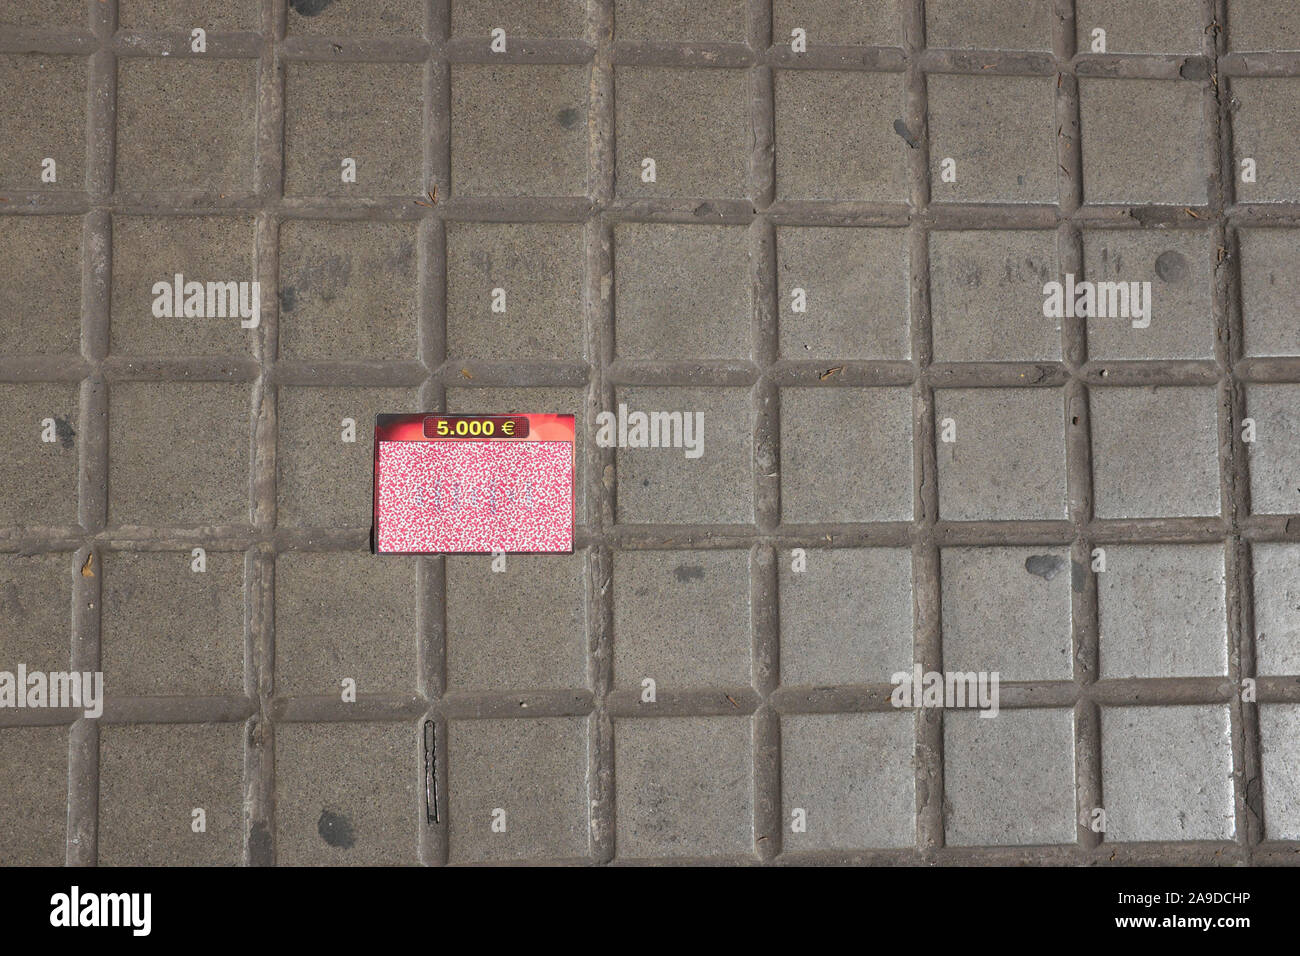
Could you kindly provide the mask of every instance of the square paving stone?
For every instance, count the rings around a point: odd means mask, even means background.
[[[586,519],[587,483],[587,467],[582,449],[585,437],[591,435],[588,411],[588,398],[585,388],[448,388],[446,392],[447,412],[454,414],[481,414],[551,413],[574,414],[577,439],[575,455],[574,489],[575,507],[575,523],[582,524]]]
[[[23,92],[0,100],[0,128],[6,131],[0,143],[0,189],[30,192],[49,190],[81,190],[85,187],[87,135],[87,105],[88,59],[28,54],[2,54],[0,58],[0,89]],[[46,159],[54,159],[55,184],[42,181]]]
[[[790,43],[793,29],[801,28],[807,31],[809,49],[821,45],[846,45],[900,46],[902,42],[902,13],[900,7],[907,7],[899,0],[773,0],[773,39],[778,44]]]
[[[913,659],[913,588],[910,550],[905,548],[871,548],[863,549],[806,549],[803,561],[804,571],[795,571],[795,558],[789,550],[779,553],[780,672],[783,685],[832,685],[886,683],[894,673],[907,668]]]
[[[293,62],[288,65],[285,90],[285,194],[291,196],[334,196],[345,197],[410,195],[413,199],[423,194],[423,118],[422,114],[423,68],[420,64],[386,63]],[[344,182],[344,159],[355,159],[355,182]]]
[[[1054,118],[1055,81],[1049,77],[931,75],[927,78],[932,194],[934,202],[1017,203],[1056,203],[1058,195],[1057,124]],[[955,182],[943,182],[942,175],[946,159],[955,160]]]
[[[1257,673],[1264,675],[1300,675],[1300,544],[1280,543],[1257,543],[1252,545],[1255,640],[1257,656]]]
[[[739,198],[749,194],[748,167],[751,135],[749,119],[749,77],[744,70],[620,66],[615,68],[615,193],[622,198],[665,197]],[[654,180],[646,182],[648,159],[654,160]]]
[[[67,836],[67,785],[69,774],[68,728],[56,727],[11,727],[0,730],[0,763],[9,768],[21,768],[21,772],[8,773],[5,787],[0,788],[0,818],[5,819],[5,826],[0,828],[0,858],[6,866],[63,866],[66,860]]]
[[[1063,397],[1060,388],[1030,389],[980,388],[976,389],[941,389],[935,391],[935,407],[940,519],[954,521],[1060,519],[1067,517]],[[956,431],[953,443],[941,440],[949,422]]]
[[[747,229],[739,226],[708,226],[638,223],[620,223],[614,229],[615,340],[618,357],[638,359],[684,359],[689,357],[748,358],[751,351],[752,287]]]
[[[245,310],[260,323],[262,303],[270,298],[271,290],[253,289],[252,284],[258,282],[254,221],[244,217],[153,217],[125,216],[113,218],[113,238],[110,349],[116,353],[143,357],[218,354],[248,356],[258,332],[243,327]],[[202,316],[183,315],[189,283],[202,283]],[[181,297],[175,296],[176,276],[181,274]],[[156,283],[165,283],[167,290],[155,289]],[[231,289],[229,283],[243,284],[242,288]]]
[[[564,717],[558,718],[452,721],[448,730],[449,826],[449,858],[451,863],[516,860],[572,859],[589,855],[587,754],[587,718]]]
[[[1000,710],[996,718],[987,719],[972,711],[953,711],[944,715],[944,814],[947,843],[956,846],[987,845],[1014,846],[1074,843],[1076,837],[1073,718],[1071,709]]]
[[[1239,232],[1242,306],[1245,353],[1250,356],[1300,356],[1300,323],[1295,322],[1294,305],[1300,298],[1300,277],[1294,269],[1296,248],[1300,248],[1300,229],[1244,229]]]
[[[639,0],[614,0],[615,39],[621,41],[671,41],[744,43],[746,39],[746,0],[714,0],[706,5],[689,0],[659,0],[651,5]]]
[[[1131,306],[1129,317],[1091,317],[1086,320],[1088,351],[1091,359],[1143,360],[1148,359],[1213,359],[1215,335],[1212,297],[1216,256],[1213,235],[1199,230],[1087,230],[1083,234],[1084,279],[1096,283],[1150,282],[1150,326],[1134,328]]]
[[[0,469],[0,486],[7,491],[0,499],[0,526],[42,526],[75,524],[78,519],[78,441],[82,427],[77,384],[0,384]]]
[[[508,555],[504,572],[493,572],[491,557],[448,556],[446,562],[447,689],[472,692],[587,688],[587,657],[588,639],[585,616],[586,555],[580,552],[570,555]]]
[[[244,691],[244,650],[245,628],[244,576],[245,555],[237,551],[204,551],[200,557],[191,551],[105,552],[102,557],[101,662],[108,696],[169,696],[242,695]]]
[[[1259,708],[1261,759],[1265,839],[1300,840],[1300,730],[1300,705],[1265,704]]]
[[[1213,840],[1232,840],[1234,833],[1231,738],[1228,707],[1219,705],[1102,708],[1102,782],[1107,825],[1106,842]]]
[[[1295,129],[1300,123],[1300,78],[1241,78],[1230,80],[1232,129],[1236,176],[1235,192],[1239,202],[1293,202],[1300,198],[1300,147],[1286,131]],[[1245,182],[1242,163],[1247,157],[1255,161],[1255,182]]]
[[[840,359],[907,360],[910,356],[909,313],[909,242],[906,230],[832,227],[777,227],[777,275],[781,357],[787,359]]]
[[[1157,0],[1141,4],[1134,4],[1119,0],[1076,0],[1077,50],[1082,53],[1091,51],[1094,29],[1105,30],[1106,53],[1117,54],[1145,53],[1150,54],[1199,54],[1202,50],[1202,41],[1207,25],[1204,21],[1204,5],[1198,0]]]
[[[65,670],[70,666],[71,630],[70,620],[74,586],[73,555],[55,553],[30,555],[16,554],[0,554],[0,669],[15,673],[20,663],[31,671]]]
[[[742,523],[753,520],[753,423],[747,387],[669,387],[631,386],[615,390],[616,405],[626,405],[629,412],[682,412],[683,421],[683,447],[619,448],[616,454],[616,495],[618,522],[639,524]],[[694,423],[692,437],[698,457],[686,457],[685,423],[688,413]]]
[[[934,361],[1014,361],[1059,360],[1061,355],[1061,320],[1043,316],[1044,284],[1060,279],[1055,233],[1050,230],[981,230],[973,231],[937,231],[930,234],[931,305]]]
[[[907,155],[909,148],[892,124],[906,112],[903,74],[801,70],[780,70],[775,76],[775,127],[776,195],[779,200],[848,200],[878,202],[906,202],[908,197]]]
[[[413,359],[417,356],[418,266],[416,227],[408,223],[345,223],[303,220],[283,223],[280,232],[280,287],[279,358],[294,359],[358,360],[363,359]]]
[[[1106,545],[1106,572],[1097,575],[1101,678],[1145,678],[1226,675],[1228,662],[1224,551],[1221,545]]]
[[[0,328],[0,355],[29,355],[76,354],[80,351],[82,219],[69,216],[7,216],[0,219],[0,260],[6,264],[0,271],[0,315],[23,317],[21,321],[5,322]]]
[[[425,5],[419,0],[367,0],[366,4],[335,3],[330,0],[290,0],[287,24],[289,34],[320,35],[351,38],[361,36],[422,36],[425,20]]]
[[[369,527],[373,520],[373,427],[376,414],[419,411],[417,388],[370,388],[287,386],[279,388],[278,409],[278,523],[283,526],[328,528],[347,527]],[[345,418],[353,422],[355,441],[345,442]]]
[[[823,715],[785,716],[781,718],[781,765],[784,838],[785,851],[911,847],[915,839],[915,771],[913,761],[916,722],[911,715],[864,713]],[[794,831],[794,811],[803,809],[807,830]]]
[[[280,696],[328,695],[340,700],[343,679],[354,679],[358,697],[384,693],[412,693],[415,689],[416,637],[416,558],[377,559],[369,553],[325,553],[291,552],[278,556],[275,569],[275,693]]]
[[[1089,397],[1092,416],[1092,454],[1095,513],[1098,518],[1120,518],[1218,515],[1220,506],[1216,395],[1213,387],[1156,387],[1092,388]]]
[[[1253,384],[1246,385],[1246,414],[1256,423],[1256,441],[1247,444],[1250,465],[1251,511],[1256,514],[1300,514],[1300,423],[1295,416],[1300,404],[1300,384]]]
[[[584,267],[583,229],[580,225],[557,223],[455,223],[447,223],[447,354],[450,359],[466,358],[506,361],[541,360],[580,360],[584,354],[585,315],[583,297]]]
[[[76,4],[68,4],[60,0],[12,0],[0,9],[0,28],[7,29],[21,28],[46,30],[72,30],[85,28],[87,24],[87,12]]]
[[[619,719],[614,726],[616,775],[617,857],[627,859],[688,856],[747,855],[753,853],[753,784],[751,720],[732,717],[672,717]]]
[[[120,190],[159,192],[190,190],[226,195],[251,193],[253,185],[258,63],[252,59],[226,60],[181,57],[159,58],[130,57],[118,59],[117,112],[115,183]]]
[[[109,388],[108,518],[111,525],[196,526],[214,524],[249,524],[251,391],[247,384],[122,382]]]
[[[905,521],[913,518],[912,461],[912,397],[910,388],[840,388],[781,389],[782,521],[792,522]]]
[[[1163,80],[1096,78],[1082,78],[1079,82],[1083,188],[1084,200],[1089,203],[1145,203],[1195,205],[1208,202],[1208,172],[1204,164],[1203,95],[1201,83]]]
[[[110,725],[101,729],[98,849],[100,866],[153,866],[240,865],[243,855],[244,804],[242,779],[244,767],[243,724]],[[196,833],[196,809],[203,809],[202,830]]]
[[[751,683],[751,644],[748,552],[736,550],[712,551],[649,551],[615,552],[613,566],[613,606],[614,686],[639,689],[644,678],[652,678],[659,690],[675,692],[686,688],[743,686]]]
[[[418,829],[425,814],[419,732],[408,723],[354,723],[278,724],[275,729],[275,793],[276,859],[280,865],[414,865],[417,861]]]
[[[587,189],[587,130],[588,66],[494,66],[465,64],[451,67],[451,177],[453,194],[461,196],[579,196]]]
[[[926,44],[931,47],[978,49],[1051,51],[1055,20],[1052,0],[1031,0],[1010,4],[995,0],[928,0],[925,6],[926,22]]]
[[[187,32],[196,27],[205,29],[209,34],[216,32],[257,32],[260,28],[259,4],[254,0],[131,0],[119,0],[117,25],[120,30],[148,32]],[[291,6],[301,6],[304,0],[296,0]]]
[[[1072,678],[1071,600],[1072,566],[1067,547],[972,547],[941,550],[943,661],[949,671],[999,673],[1005,681],[1068,680]]]
[[[1295,51],[1300,50],[1300,8],[1289,4],[1279,4],[1274,0],[1233,0],[1228,6],[1228,48],[1234,51],[1272,51],[1276,50]]]
[[[491,30],[498,27],[506,31],[508,45],[510,37],[516,36],[522,38],[580,37],[583,33],[586,15],[586,3],[582,0],[550,0],[546,3],[536,3],[531,0],[451,0],[451,33],[456,37],[480,35],[487,39]]]

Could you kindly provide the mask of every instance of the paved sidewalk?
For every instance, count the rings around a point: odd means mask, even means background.
[[[560,862],[1295,864],[1300,829],[1300,6],[1287,0],[892,0],[7,0],[0,26],[0,672],[103,671],[103,717],[68,708],[0,708],[0,864],[434,864],[516,860]],[[377,412],[573,412],[578,418],[577,548],[572,556],[408,557],[370,555],[371,428]],[[597,415],[619,409],[703,413],[703,450],[598,447]],[[998,674],[996,709],[892,706],[914,672]],[[1074,307],[1083,283],[1105,283],[1088,318]]]

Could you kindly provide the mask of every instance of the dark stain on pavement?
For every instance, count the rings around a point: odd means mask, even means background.
[[[1041,577],[1045,580],[1050,580],[1064,568],[1066,563],[1065,559],[1058,555],[1042,554],[1029,556],[1025,562],[1025,570],[1029,573]]]
[[[344,849],[350,849],[355,843],[355,838],[351,820],[345,815],[335,813],[327,809],[323,809],[318,822],[318,831],[320,835],[329,845]]]
[[[705,571],[703,567],[698,565],[680,565],[673,570],[674,578],[680,583],[684,583],[690,581],[703,580],[705,576]]]

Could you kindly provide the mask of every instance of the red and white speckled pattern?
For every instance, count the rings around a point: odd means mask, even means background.
[[[571,552],[573,533],[573,443],[549,441],[379,441],[377,477],[378,507],[376,550],[380,552],[486,553],[496,550],[507,552]]]

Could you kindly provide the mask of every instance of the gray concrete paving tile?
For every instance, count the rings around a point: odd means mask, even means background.
[[[492,66],[463,64],[451,68],[451,194],[458,196],[576,196],[584,193],[587,185],[587,135],[586,100],[589,69],[581,66]],[[418,123],[411,130],[418,135]]]
[[[257,0],[162,0],[118,0],[118,21],[119,29],[137,31],[179,31],[187,33],[194,28],[201,28],[209,33],[245,31],[255,32],[261,27]]]
[[[83,425],[79,407],[78,386],[42,383],[38,384],[0,384],[0,447],[5,453],[0,459],[0,484],[7,492],[0,499],[0,526],[46,526],[75,524],[77,520],[78,437]]]
[[[554,223],[483,223],[455,222],[447,224],[447,357],[499,361],[574,360],[584,354],[584,318],[582,294],[583,229],[577,225]]]
[[[1057,124],[1054,119],[1054,80],[1048,77],[943,75],[928,76],[928,115],[932,196],[934,202],[1021,203],[1053,203],[1058,197]]]
[[[1001,711],[996,718],[987,719],[972,711],[954,711],[945,715],[944,727],[945,779],[944,824],[949,844],[1015,846],[1068,843],[1074,840],[1074,759],[1073,714],[1068,708]]]
[[[750,555],[744,551],[648,551],[615,554],[613,564],[613,675],[616,688],[642,690],[645,679],[653,680],[657,692],[674,692],[699,687],[748,685],[752,679],[749,652],[751,644],[749,579]]]
[[[152,58],[134,57],[119,60],[117,78],[115,176],[118,189],[164,193],[190,190],[217,196],[252,193],[254,164],[252,156],[256,129],[257,62],[245,59]],[[192,119],[202,115],[203,123],[196,127]]]
[[[0,669],[14,674],[20,664],[32,671],[66,670],[70,665],[71,629],[69,623],[74,570],[73,555],[55,553],[35,555],[9,554],[0,555],[0,635]]]
[[[1266,835],[1271,839],[1293,840],[1300,839],[1300,802],[1297,798],[1300,786],[1300,705],[1265,705],[1260,708],[1260,724],[1263,803]]]
[[[10,727],[0,730],[0,762],[9,767],[23,766],[22,772],[11,774],[6,786],[0,790],[0,813],[7,824],[0,829],[0,862],[7,866],[59,866],[64,864],[66,856],[67,787],[68,775],[68,731],[65,726],[48,727]]]
[[[448,691],[465,692],[578,689],[588,687],[585,583],[587,555],[579,552],[563,556],[508,555],[504,571],[492,571],[492,558],[480,556],[447,557],[445,601]]]
[[[416,682],[415,558],[391,555],[378,562],[367,553],[327,553],[293,552],[278,557],[275,566],[275,693],[280,696],[327,695],[341,700],[345,680],[351,680],[358,699],[369,694],[413,692]],[[357,634],[365,634],[365,641],[357,641]]]
[[[363,5],[339,3],[334,0],[289,0],[286,28],[289,35],[296,34],[345,38],[358,37],[419,37],[424,33],[425,11],[421,0],[371,0]]]
[[[773,0],[772,9],[774,40],[779,43],[789,42],[794,28],[806,30],[810,50],[817,45],[849,45],[898,46],[902,44],[902,4],[897,0]]]
[[[1258,658],[1256,671],[1261,675],[1283,675],[1300,674],[1300,614],[1300,561],[1300,545],[1277,542],[1255,543],[1251,549],[1254,573],[1251,593],[1254,607],[1255,641]]]
[[[1061,355],[1061,320],[1044,317],[1042,288],[1047,282],[1060,280],[1055,233],[1050,230],[986,231],[935,232],[930,235],[931,307],[934,360],[939,361],[1014,361],[1059,360]]]
[[[0,326],[0,355],[31,355],[77,354],[80,349],[80,316],[82,301],[80,271],[82,219],[71,216],[41,216],[37,217],[6,217],[0,221],[0,258],[5,264],[0,271],[0,314],[25,317],[22,322],[7,322]]]
[[[242,324],[260,319],[263,294],[259,285],[255,310],[251,283],[257,281],[254,220],[241,217],[160,217],[126,216],[114,218],[112,240],[114,264],[110,310],[110,352],[131,356],[190,356],[208,354],[250,357],[256,333]],[[193,298],[190,283],[202,283],[202,299]],[[185,314],[189,307],[201,304],[201,314]],[[176,275],[182,276],[179,298],[176,294]],[[250,284],[231,291],[227,283]],[[209,298],[209,284],[220,284]],[[170,289],[154,289],[161,282]]]
[[[1300,425],[1296,418],[1297,405],[1300,401],[1300,385],[1277,385],[1251,384],[1246,389],[1246,416],[1255,423],[1255,440],[1247,444],[1250,474],[1251,510],[1254,514],[1281,513],[1286,514],[1300,512]]]
[[[251,390],[247,385],[221,383],[125,382],[109,387],[109,522],[115,525],[158,525],[180,527],[214,524],[243,524],[249,521]]]
[[[782,519],[788,522],[904,521],[912,518],[912,394],[907,388],[846,388],[781,390],[782,417],[781,450]]]
[[[1217,515],[1220,510],[1216,396],[1212,388],[1184,387],[1107,387],[1092,390],[1089,398],[1092,416],[1094,511],[1099,518],[1144,517],[1166,517],[1172,515]]]
[[[416,389],[286,386],[279,389],[277,466],[278,476],[278,523],[294,527],[369,527],[373,520],[373,426],[376,413],[420,411]],[[347,434],[355,436],[352,442],[344,440]]]
[[[900,229],[777,227],[779,339],[780,357],[791,360],[817,359],[905,360],[910,358],[907,234]]]
[[[1023,3],[1009,5],[993,0],[931,0],[925,5],[927,45],[937,47],[1016,50],[1051,50],[1053,8],[1051,0],[1027,0]]]
[[[1300,329],[1293,320],[1293,304],[1300,293],[1300,283],[1290,267],[1294,260],[1294,251],[1300,244],[1300,229],[1244,229],[1239,231],[1241,283],[1241,304],[1244,327],[1244,345],[1247,356],[1300,356]]]
[[[720,0],[706,5],[686,0],[665,0],[649,5],[639,0],[614,0],[615,39],[622,41],[671,41],[744,43],[746,39],[745,27],[746,7],[744,0]]]
[[[935,426],[939,439],[938,451],[939,513],[946,520],[1062,519],[1066,517],[1063,395],[1058,388],[1017,389],[983,388],[979,389],[942,389],[935,392]],[[944,433],[951,434],[953,441],[944,441]]]
[[[479,36],[487,38],[491,30],[498,27],[506,31],[507,45],[511,36],[526,38],[553,37],[581,37],[587,8],[584,0],[556,0],[543,4],[534,3],[527,0],[451,0],[451,32],[454,37]]]
[[[294,62],[287,66],[285,86],[286,113],[284,156],[286,196],[418,196],[423,193],[421,123],[422,67],[418,64],[394,64]],[[347,159],[354,160],[354,171],[344,167]],[[345,174],[355,172],[354,182]]]
[[[1238,167],[1234,186],[1239,202],[1293,202],[1300,198],[1300,173],[1296,170],[1300,159],[1300,147],[1284,132],[1300,123],[1300,78],[1255,78],[1239,77],[1230,82],[1233,144]],[[1242,164],[1253,159],[1253,176],[1248,178]]]
[[[1203,93],[1200,82],[1084,77],[1079,82],[1083,191],[1086,203],[1115,203],[1204,204],[1209,198],[1208,173],[1205,169],[1201,112]],[[1140,101],[1145,107],[1139,111],[1132,107]]]
[[[244,813],[242,788],[243,734],[239,724],[162,724],[156,725],[114,725],[101,730],[98,846],[100,866],[190,865],[238,865],[242,859]]]
[[[619,719],[614,727],[617,818],[616,857],[627,859],[690,856],[742,856],[754,852],[751,722],[747,719],[734,717],[669,717]]]
[[[615,195],[628,198],[655,197],[739,198],[747,195],[750,130],[747,107],[749,78],[744,71],[732,69],[691,69],[620,66],[614,69],[615,107]]]
[[[1144,327],[1134,327],[1134,321],[1145,322],[1142,318],[1115,316],[1092,316],[1085,321],[1089,358],[1100,360],[1213,359],[1215,338],[1213,296],[1216,255],[1213,235],[1195,230],[1086,230],[1083,237],[1084,281],[1119,283],[1130,283],[1150,283],[1150,322]]]
[[[416,833],[424,814],[422,785],[416,790],[423,771],[416,728],[402,723],[350,722],[346,723],[280,724],[275,731],[276,862],[288,865],[411,865],[416,863]]]
[[[788,850],[846,850],[911,846],[915,839],[915,771],[912,757],[915,733],[914,721],[909,715],[873,714],[792,715],[781,720],[783,825],[787,832],[783,839]]]
[[[1285,4],[1280,5],[1270,0],[1232,0],[1228,5],[1228,48],[1235,51],[1300,51],[1300,10]]]
[[[1227,675],[1228,645],[1224,553],[1221,545],[1115,545],[1106,547],[1106,571],[1097,575],[1101,674],[1102,678],[1142,678]]]
[[[1106,814],[1105,841],[1172,840],[1228,840],[1234,837],[1231,742],[1228,709],[1220,705],[1101,708],[1103,794]]]
[[[1139,5],[1127,3],[1122,0],[1076,0],[1075,12],[1078,50],[1091,52],[1098,38],[1094,31],[1104,30],[1104,52],[1118,54],[1146,53],[1153,54],[1200,54],[1206,26],[1203,15],[1204,7],[1198,0],[1157,0]]]
[[[447,735],[448,778],[451,790],[449,816],[449,858],[452,863],[518,860],[553,860],[585,857],[590,853],[586,718],[541,718],[528,719],[452,721]]]
[[[244,692],[245,554],[238,551],[199,550],[180,551],[106,551],[102,558],[100,642],[106,692],[112,696],[238,696]]]
[[[791,550],[780,553],[779,560],[780,672],[783,685],[837,685],[887,682],[894,673],[907,669],[913,659],[912,612],[914,594],[910,550],[903,548],[870,548],[866,549],[803,549],[802,561]]]
[[[375,360],[411,360],[417,357],[418,303],[412,292],[418,283],[419,260],[416,227],[406,223],[337,223],[299,220],[283,223],[280,232],[279,354],[284,359]]]
[[[852,200],[868,202],[898,201],[906,194],[908,146],[892,125],[905,112],[904,81],[900,74],[827,71],[782,70],[775,76],[776,194],[780,200]]]
[[[0,189],[29,191],[44,190],[78,190],[84,188],[87,154],[86,109],[88,78],[87,62],[84,58],[31,54],[0,54],[0,87],[9,90],[23,90],[23,96],[5,97],[0,106],[0,124],[6,131],[0,150]],[[46,159],[53,159],[55,182],[46,182],[42,177],[47,168]]]
[[[751,351],[752,287],[747,229],[736,226],[625,223],[614,226],[614,274],[615,350],[620,359],[683,359],[692,355],[720,359],[749,357]]]
[[[963,672],[999,672],[1001,681],[1068,680],[1072,678],[1071,593],[1075,574],[1066,548],[1005,547],[946,548],[941,551],[943,657],[946,669]]]

